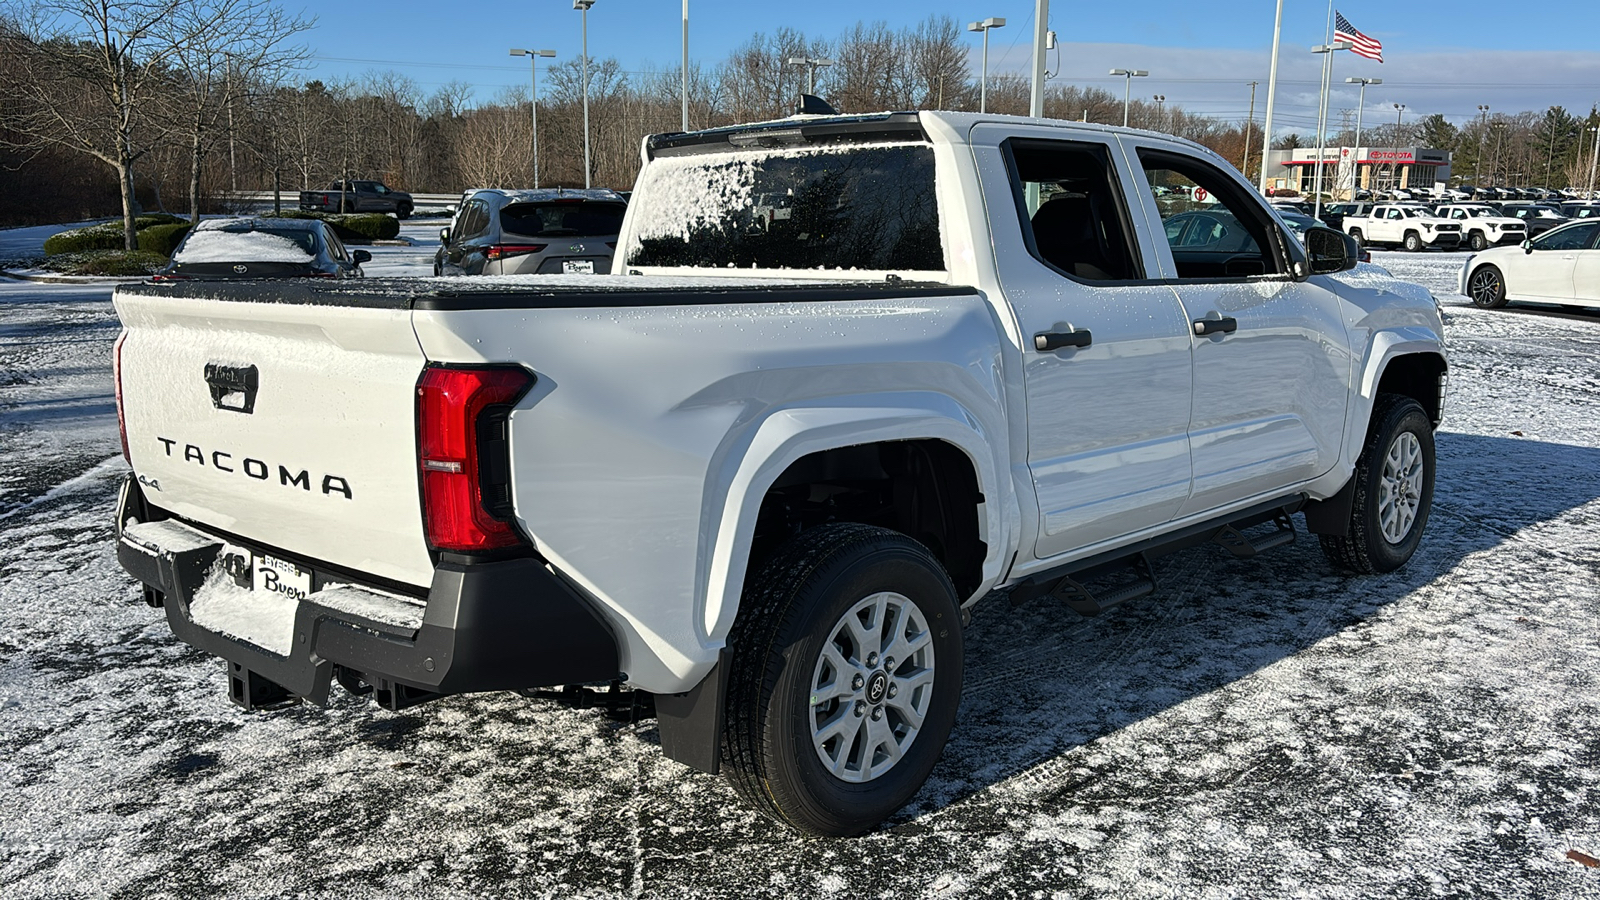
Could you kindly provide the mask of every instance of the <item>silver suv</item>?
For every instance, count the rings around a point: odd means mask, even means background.
[[[435,275],[566,274],[607,274],[627,203],[621,195],[611,190],[574,190],[552,189],[528,190],[479,189],[465,195],[451,226],[440,231],[441,247],[435,257]]]

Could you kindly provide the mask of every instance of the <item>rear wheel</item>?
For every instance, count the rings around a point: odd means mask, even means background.
[[[1468,281],[1467,291],[1474,304],[1480,308],[1493,309],[1502,308],[1507,304],[1506,287],[1500,270],[1492,265],[1484,265],[1474,271]]]
[[[843,837],[870,829],[898,810],[920,789],[942,751],[954,722],[962,682],[963,646],[956,593],[942,567],[921,544],[895,531],[841,522],[807,530],[774,554],[748,584],[728,646],[732,649],[722,759],[734,788],[759,811],[802,832]]]
[[[1416,399],[1394,394],[1382,394],[1375,407],[1367,440],[1354,472],[1355,492],[1350,521],[1346,535],[1320,535],[1321,547],[1330,561],[1344,569],[1363,574],[1390,572],[1406,563],[1418,547],[1429,515],[1434,485],[1435,450],[1432,424]]]
[[[1419,235],[1413,231],[1409,231],[1404,234],[1403,244],[1405,249],[1410,252],[1418,252],[1423,249],[1423,245]]]

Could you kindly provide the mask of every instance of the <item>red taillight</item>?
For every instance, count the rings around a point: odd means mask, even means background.
[[[417,387],[417,410],[424,519],[429,545],[438,550],[469,552],[515,546],[522,540],[509,521],[509,476],[504,407],[516,402],[535,381],[525,369],[514,367],[459,368],[434,366],[426,369]],[[499,516],[490,510],[491,501],[501,508]],[[493,498],[484,496],[486,487],[497,495]]]
[[[510,257],[540,252],[546,248],[547,244],[536,244],[514,245],[491,245],[485,249],[486,258],[491,261],[501,260]]]
[[[114,346],[113,368],[114,372],[114,393],[122,452],[125,460],[131,465],[131,455],[129,449],[124,409],[121,356],[128,332],[123,331],[119,336]]]

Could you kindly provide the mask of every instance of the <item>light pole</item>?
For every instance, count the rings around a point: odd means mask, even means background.
[[[830,67],[835,64],[831,59],[800,57],[792,57],[787,59],[787,64],[795,66],[805,66],[808,70],[808,94],[815,95],[815,74],[818,67]]]
[[[980,80],[980,113],[986,112],[986,86],[989,31],[994,28],[1005,27],[1006,19],[1002,17],[991,17],[981,21],[968,23],[968,30],[972,32],[981,32],[983,36],[982,70]]]
[[[1157,106],[1157,130],[1166,130],[1165,126],[1163,110],[1163,105],[1166,98],[1164,94],[1157,94],[1152,96]]]
[[[1474,192],[1482,187],[1481,172],[1481,165],[1483,154],[1484,141],[1487,131],[1487,114],[1490,109],[1488,105],[1479,104],[1477,108],[1480,112],[1480,135],[1479,148],[1475,165]]]
[[[530,56],[530,63],[531,111],[533,175],[533,186],[536,190],[539,185],[536,70],[537,59],[541,57],[552,58],[556,56],[555,50],[538,50],[514,48],[510,50],[510,56]]]
[[[1332,74],[1332,54],[1337,51],[1353,49],[1354,43],[1347,41],[1336,41],[1330,43],[1313,47],[1312,52],[1324,55],[1317,129],[1318,146],[1313,185],[1315,196],[1313,217],[1319,220],[1321,215],[1327,113]]]
[[[589,89],[588,57],[587,50],[587,13],[596,0],[573,0],[573,8],[581,11],[582,21],[582,59],[581,76],[583,80],[583,112],[585,188],[591,188],[591,161],[588,95]]]
[[[1353,199],[1359,181],[1360,159],[1360,146],[1365,89],[1370,85],[1383,83],[1383,79],[1375,79],[1352,77],[1345,78],[1346,83],[1357,83],[1361,85],[1358,105],[1354,152],[1355,156],[1352,168],[1351,199]]]
[[[1267,187],[1268,173],[1268,160],[1270,156],[1274,115],[1275,96],[1278,71],[1279,51],[1284,0],[1277,0],[1276,15],[1264,121],[1263,158],[1258,183],[1258,190],[1265,195]]]
[[[1136,70],[1116,68],[1109,70],[1109,75],[1125,77],[1125,94],[1123,127],[1127,127],[1129,123],[1129,117],[1131,82],[1132,77],[1145,77],[1150,73],[1146,70]]]
[[[1506,127],[1504,122],[1498,120],[1492,127],[1496,135],[1496,150],[1491,167],[1491,176],[1496,187],[1500,187],[1502,179],[1499,173],[1501,167],[1501,148]]]
[[[1600,168],[1600,126],[1588,128],[1587,130],[1595,135],[1595,152],[1591,152],[1591,171],[1587,191],[1588,199],[1593,199],[1594,195],[1596,175],[1597,168]]]
[[[689,0],[683,0],[682,7],[682,62],[681,85],[682,113],[681,130],[685,132],[689,130],[688,70],[689,58]]]
[[[1401,138],[1401,126],[1405,104],[1392,103],[1397,113],[1397,123],[1394,135],[1394,158],[1391,162],[1391,177],[1393,189],[1401,189],[1400,181],[1398,145]]]
[[[1256,90],[1259,82],[1253,81],[1248,83],[1251,88],[1251,97],[1245,132],[1245,142],[1244,155],[1241,167],[1241,173],[1248,179],[1248,163],[1250,152],[1251,133],[1253,128],[1253,114],[1256,96]]]

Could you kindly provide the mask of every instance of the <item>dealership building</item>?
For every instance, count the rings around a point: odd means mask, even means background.
[[[1346,198],[1355,190],[1431,189],[1437,184],[1447,183],[1450,177],[1450,151],[1411,147],[1329,147],[1322,150],[1321,160],[1324,191]],[[1312,193],[1318,164],[1318,148],[1301,148],[1271,151],[1267,157],[1267,185],[1274,188],[1290,188],[1303,193]]]

